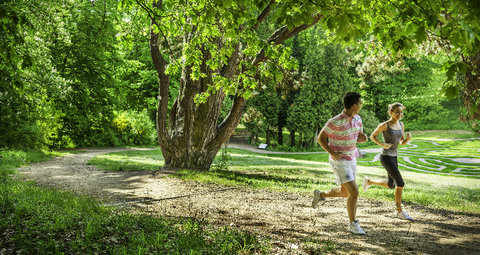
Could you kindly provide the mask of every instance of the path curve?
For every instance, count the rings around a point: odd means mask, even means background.
[[[233,148],[245,150],[252,152],[264,154],[322,154],[326,153],[325,151],[311,152],[290,152],[274,151],[262,149],[260,149],[256,146],[248,144],[238,143],[229,143],[227,147],[229,148]]]
[[[217,185],[186,181],[171,177],[172,172],[158,171],[154,176],[151,171],[127,172],[107,172],[87,164],[88,159],[96,155],[126,149],[88,149],[85,153],[74,154],[27,166],[19,169],[19,175],[42,186],[54,187],[96,197],[108,203],[127,206],[131,205],[162,216],[179,217],[193,217],[199,219],[205,219],[215,225],[230,226],[245,230],[256,231],[259,235],[271,238],[273,251],[278,254],[308,254],[302,245],[307,238],[323,244],[332,239],[336,244],[335,253],[349,253],[354,250],[358,254],[453,254],[480,254],[480,230],[479,215],[451,212],[420,207],[406,206],[417,220],[413,223],[390,217],[393,207],[392,203],[359,199],[358,217],[368,236],[354,236],[346,231],[346,219],[345,200],[341,198],[329,199],[317,209],[311,209],[311,194],[279,192],[244,187],[234,188]]]

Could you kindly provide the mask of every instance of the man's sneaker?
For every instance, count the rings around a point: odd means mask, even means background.
[[[413,221],[413,218],[408,215],[408,212],[404,211],[399,212],[395,211],[394,216],[401,219],[404,219],[408,220]]]
[[[312,202],[312,206],[314,209],[318,208],[318,205],[321,200],[325,200],[325,199],[321,197],[321,191],[317,190],[314,190],[313,200]]]
[[[371,185],[368,184],[369,178],[367,177],[364,178],[363,187],[363,192],[365,192]]]
[[[361,235],[365,235],[366,234],[365,232],[360,226],[358,222],[358,220],[354,220],[356,221],[352,221],[349,226],[349,231],[355,234]]]

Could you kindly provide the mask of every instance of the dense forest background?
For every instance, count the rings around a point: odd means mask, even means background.
[[[100,146],[157,145],[155,122],[158,100],[158,78],[150,56],[149,43],[150,31],[141,24],[149,24],[149,16],[134,9],[120,9],[118,0],[90,1],[8,1],[1,2],[0,17],[0,137],[0,148],[40,149],[45,148],[67,148]],[[450,56],[440,51],[427,55],[418,54],[393,59],[380,52],[369,51],[367,43],[362,47],[341,45],[330,39],[321,26],[316,25],[283,43],[291,54],[292,66],[283,68],[279,79],[263,79],[248,100],[242,122],[253,137],[265,136],[269,144],[306,147],[314,146],[314,138],[326,121],[342,109],[341,98],[345,91],[359,91],[364,97],[365,104],[361,114],[368,134],[387,117],[387,104],[398,101],[406,105],[405,122],[408,130],[447,129],[469,129],[469,124],[458,120],[466,113],[459,98],[448,100],[443,89],[446,78],[445,71],[437,64]],[[169,110],[178,92],[180,75],[171,75]],[[227,116],[233,98],[227,96],[221,115]],[[269,32],[267,23],[262,29]],[[284,138],[283,131],[291,134]]]

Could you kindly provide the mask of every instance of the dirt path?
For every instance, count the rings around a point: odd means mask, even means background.
[[[89,158],[99,154],[122,150],[120,149],[89,149],[84,153],[71,155],[32,165],[19,169],[20,175],[43,186],[54,187],[96,197],[107,203],[123,206],[134,206],[160,215],[176,217],[181,216],[205,219],[215,225],[232,226],[257,232],[262,236],[271,238],[274,252],[280,254],[310,254],[303,244],[307,238],[319,243],[330,244],[335,243],[334,253],[379,254],[480,254],[480,215],[466,214],[418,207],[406,206],[412,216],[418,219],[413,223],[390,217],[393,208],[392,204],[360,198],[357,214],[362,226],[367,232],[367,236],[355,236],[346,231],[347,214],[345,208],[345,200],[341,198],[328,200],[316,210],[311,208],[311,195],[242,188],[234,188],[177,179],[168,176],[171,172],[161,171],[152,176],[152,171],[130,172],[107,172],[86,164]]]
[[[240,143],[229,143],[228,146],[228,148],[233,148],[245,150],[257,153],[268,154],[323,154],[327,153],[325,151],[313,152],[289,152],[275,151],[260,149],[257,147],[253,145]]]

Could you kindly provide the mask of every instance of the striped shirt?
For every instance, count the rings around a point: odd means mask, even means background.
[[[353,160],[360,155],[359,154],[356,145],[357,139],[360,133],[363,133],[363,126],[362,121],[359,115],[355,115],[352,117],[348,116],[343,110],[342,113],[332,118],[327,122],[323,128],[324,132],[328,135],[328,143],[331,149],[336,152],[342,155],[342,159]],[[333,159],[330,154],[330,160],[334,160]]]

